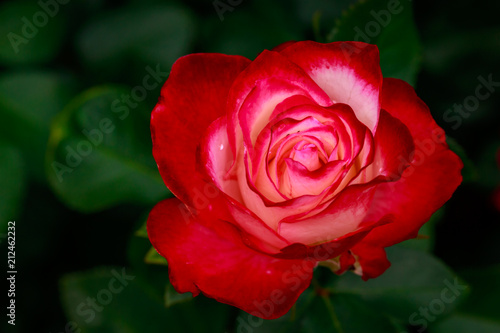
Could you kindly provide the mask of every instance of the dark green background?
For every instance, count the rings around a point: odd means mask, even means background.
[[[59,7],[58,12],[14,53],[7,37],[12,32],[22,36],[23,17],[30,18],[42,8],[34,1],[3,1],[0,5],[0,226],[5,234],[7,220],[16,220],[16,325],[14,331],[3,312],[0,327],[17,332],[64,332],[68,321],[75,321],[80,332],[235,332],[244,313],[201,296],[193,300],[177,295],[168,283],[166,266],[151,252],[143,262],[151,244],[138,231],[154,203],[168,196],[151,155],[149,116],[162,86],[148,91],[145,99],[130,109],[124,120],[108,106],[143,83],[147,65],[167,73],[172,63],[182,55],[195,52],[217,52],[243,55],[253,59],[261,51],[289,40],[353,40],[355,27],[363,28],[374,17],[368,12],[385,8],[389,1],[369,0],[350,9],[356,1],[299,0],[285,1],[243,0],[220,19],[211,1],[133,1],[73,0]],[[301,297],[295,310],[284,318],[251,329],[255,332],[385,332],[418,331],[408,326],[408,315],[435,299],[444,287],[443,280],[458,277],[471,287],[429,325],[428,332],[499,332],[500,217],[491,197],[500,184],[499,166],[494,158],[500,147],[500,91],[495,91],[455,128],[443,118],[446,111],[475,93],[479,75],[500,83],[500,27],[497,1],[400,1],[408,10],[388,23],[370,42],[379,44],[383,74],[407,79],[430,108],[438,124],[444,128],[452,146],[464,160],[464,183],[421,233],[432,237],[426,240],[413,240],[388,251],[394,267],[379,279],[365,283],[350,273],[337,279],[323,267],[317,270],[315,284],[333,292],[320,298],[311,288]],[[97,129],[102,118],[109,118],[115,127],[60,183],[51,166],[54,161],[64,162],[66,146],[75,147],[83,138],[82,129]],[[123,266],[137,278],[88,324],[74,309],[88,296],[94,297]],[[0,245],[5,271],[7,248],[5,237]]]

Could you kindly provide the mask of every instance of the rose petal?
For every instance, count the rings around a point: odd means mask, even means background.
[[[409,156],[414,150],[414,146],[413,139],[407,127],[400,121],[392,116],[386,110],[381,110],[379,122],[374,140],[375,146],[373,161],[370,165],[366,167],[356,180],[352,183],[364,183],[369,181],[380,175],[390,177],[392,182],[398,180],[403,172],[409,165]]]
[[[217,195],[209,197],[211,204],[217,204],[217,209],[212,209],[209,215],[228,221],[241,228],[247,237],[253,237],[252,245],[263,251],[270,252],[275,252],[284,246],[289,245],[277,233],[243,205],[244,200],[241,195],[237,178],[230,175],[228,171],[234,163],[230,147],[229,146],[225,121],[227,118],[221,117],[212,123],[201,143],[200,162],[199,167],[204,170],[210,179],[214,182],[214,187],[223,191]],[[229,215],[225,214],[226,211]]]
[[[376,218],[388,213],[393,214],[396,222],[391,225],[384,226],[374,229],[365,239],[366,243],[379,247],[386,247],[417,236],[418,231],[423,224],[429,220],[430,216],[446,202],[460,183],[462,179],[460,172],[463,166],[461,161],[448,147],[444,140],[443,132],[434,121],[427,106],[417,97],[412,87],[403,81],[395,79],[385,79],[382,94],[382,107],[406,125],[413,137],[415,145],[415,153],[410,167],[405,170],[400,180],[379,185],[375,194],[372,206],[369,213],[370,218]]]
[[[379,276],[386,270],[390,267],[391,263],[388,260],[384,249],[380,247],[371,246],[367,243],[362,241],[353,247],[351,251],[357,258],[359,264],[361,268],[361,273],[363,280],[367,280],[371,278],[375,278]],[[384,226],[389,226],[392,224],[388,224]],[[378,228],[385,227],[382,226]]]
[[[326,242],[322,242],[318,244],[309,245],[305,245],[301,243],[294,243],[281,250],[281,254],[273,255],[280,258],[296,259],[294,258],[313,258],[318,261],[322,261],[334,258],[349,250],[363,239],[373,228],[387,224],[392,222],[392,217],[389,215],[378,221],[373,221],[364,225],[353,231],[333,240]]]
[[[242,201],[237,179],[228,172],[235,162],[232,151],[229,145],[226,122],[227,118],[223,116],[213,122],[208,129],[200,144],[200,155],[201,163],[200,168],[204,168],[215,185],[218,188],[237,201]]]
[[[186,217],[179,213],[178,205],[182,203],[176,199],[168,199],[157,204],[150,214],[148,220],[148,234],[155,249],[168,260],[170,282],[179,293],[190,292],[196,297],[200,292],[221,302],[236,306],[251,314],[262,318],[271,319],[277,318],[285,314],[295,302],[300,294],[309,286],[312,275],[313,266],[303,260],[294,260],[280,259],[266,255],[251,249],[243,243],[237,230],[229,224],[221,221],[203,221],[191,216]]]
[[[375,192],[375,183],[370,184],[358,185],[351,186],[340,193],[327,208],[324,208],[322,212],[301,220],[286,219],[279,223],[278,233],[292,243],[300,243],[309,245],[327,242],[355,231],[361,226],[369,209],[370,203]],[[371,219],[371,221],[378,221],[378,219]]]
[[[283,171],[276,165],[282,161],[282,154],[285,153],[301,140],[309,141],[321,149],[323,155],[330,155],[329,161],[345,160],[346,167],[343,174],[339,174],[337,178],[345,184],[358,173],[359,169],[371,160],[371,139],[365,126],[357,120],[352,110],[346,104],[336,104],[330,107],[324,108],[312,105],[303,105],[295,106],[285,112],[278,114],[274,118],[259,135],[252,158],[252,178],[260,191],[267,197],[262,200],[267,199],[276,203],[283,202],[282,193],[287,200],[291,198],[278,190],[278,175]],[[309,194],[318,193],[329,186],[334,186],[332,182],[325,185]],[[357,168],[349,174],[352,164]]]
[[[284,194],[291,198],[298,197],[305,195],[318,195],[337,179],[345,165],[345,161],[334,161],[329,163],[320,169],[312,172],[301,164],[288,158],[285,162],[287,167],[280,178],[280,182],[281,192],[288,191]]]
[[[305,70],[310,76],[328,95],[335,103],[344,103],[351,106],[358,119],[362,122],[374,133],[377,125],[380,107],[379,94],[382,84],[382,74],[380,70],[378,48],[374,45],[357,42],[337,42],[326,44],[322,44],[310,41],[293,43],[279,52]]]
[[[151,117],[151,129],[153,144],[153,154],[159,168],[160,173],[165,183],[171,192],[190,206],[195,206],[193,198],[199,196],[199,191],[203,192],[205,184],[196,169],[196,150],[202,136],[213,121],[224,114],[226,101],[229,89],[234,80],[249,63],[248,59],[237,56],[229,56],[218,54],[193,54],[181,58],[175,62],[169,77],[162,89],[160,100],[153,111]]]
[[[235,81],[229,93],[227,106],[228,124],[228,132],[231,146],[235,149],[241,146],[243,138],[247,143],[247,149],[251,148],[251,142],[255,142],[257,136],[261,129],[265,127],[276,105],[288,97],[299,94],[308,98],[321,105],[331,105],[331,100],[301,68],[276,52],[270,51],[263,51]],[[277,96],[269,96],[270,90]],[[243,132],[239,133],[242,128]]]

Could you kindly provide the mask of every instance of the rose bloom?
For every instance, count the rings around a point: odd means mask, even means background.
[[[443,130],[437,126],[424,102],[418,98],[411,86],[401,80],[382,77],[377,46],[356,42],[338,42],[327,44],[305,41],[284,43],[271,51],[265,50],[253,61],[240,56],[217,54],[191,54],[176,61],[151,117],[153,154],[164,182],[176,197],[159,202],[150,213],[147,224],[149,237],[154,247],[168,261],[170,281],[178,292],[200,293],[236,307],[261,318],[272,319],[284,315],[309,285],[317,264],[325,264],[339,274],[351,269],[366,279],[377,277],[390,266],[384,248],[417,236],[418,230],[450,197],[461,181],[462,161],[447,147]]]

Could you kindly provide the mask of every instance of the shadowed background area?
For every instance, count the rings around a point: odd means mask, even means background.
[[[371,332],[399,332],[500,332],[498,308],[500,269],[500,106],[500,27],[497,2],[447,1],[368,0],[360,5],[354,0],[311,0],[273,1],[257,0],[183,1],[25,0],[0,2],[0,245],[4,270],[7,271],[7,222],[15,221],[16,308],[15,327],[7,323],[8,299],[4,304],[0,326],[9,332],[271,332],[283,331],[314,332],[332,331],[363,332],[364,327],[350,326],[365,317]],[[153,204],[170,195],[160,177],[151,154],[149,116],[173,62],[182,55],[197,52],[216,52],[242,55],[254,60],[258,53],[287,41],[307,39],[323,42],[355,39],[380,45],[383,75],[400,77],[410,82],[430,109],[438,124],[446,130],[451,148],[464,159],[463,182],[449,202],[424,226],[421,239],[407,242],[400,251],[389,250],[393,264],[403,267],[376,283],[364,285],[334,276],[324,268],[318,268],[317,283],[340,291],[334,303],[340,322],[332,325],[331,313],[312,300],[313,289],[300,298],[296,310],[285,318],[263,324],[238,310],[200,296],[193,300],[174,291],[168,281],[166,262],[152,250],[143,225]],[[457,290],[459,301],[433,313],[432,300],[457,276],[469,286],[466,294]],[[417,286],[398,291],[389,287],[418,275],[425,265],[433,277]],[[406,8],[402,13],[382,17],[379,10],[388,10],[391,4]],[[431,306],[431,319],[419,312],[422,304]],[[436,291],[426,298],[425,283]],[[389,296],[380,298],[375,290],[386,290]],[[4,283],[4,294],[10,287]]]

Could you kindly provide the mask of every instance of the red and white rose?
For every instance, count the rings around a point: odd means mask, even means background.
[[[446,145],[442,129],[438,127],[425,104],[416,95],[412,87],[400,80],[382,77],[377,46],[349,41],[324,44],[306,41],[285,44],[271,51],[263,51],[253,62],[243,57],[218,54],[193,54],[180,58],[174,65],[151,117],[153,153],[165,183],[176,197],[160,202],[152,211],[148,220],[148,233],[153,246],[168,260],[171,284],[180,292],[202,293],[263,318],[271,319],[285,314],[310,283],[314,267],[321,261],[340,273],[352,268],[365,279],[376,277],[389,267],[384,248],[416,236],[419,229],[450,197],[461,181],[462,162]]]

